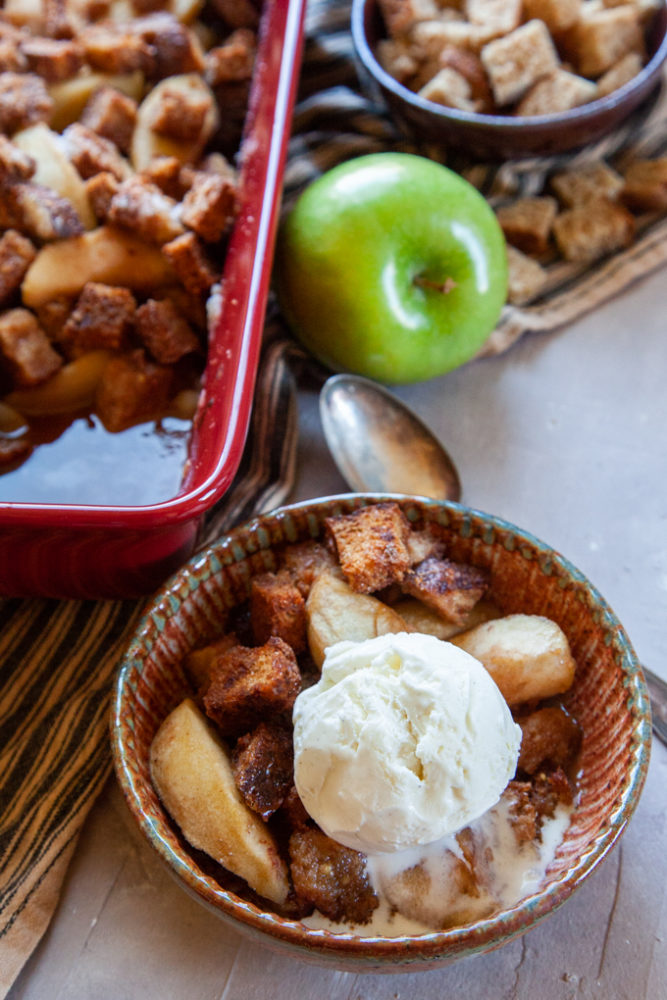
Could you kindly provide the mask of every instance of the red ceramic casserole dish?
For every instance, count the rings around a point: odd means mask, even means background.
[[[282,176],[299,68],[305,0],[274,0],[265,4],[240,160],[241,209],[230,240],[223,273],[223,305],[215,328],[210,331],[208,358],[198,408],[194,419],[185,474],[179,493],[169,500],[145,506],[110,506],[9,502],[0,502],[0,594],[15,596],[86,597],[133,597],[148,593],[164,580],[193,550],[202,516],[227,490],[240,461],[248,425],[262,333],[280,199]]]

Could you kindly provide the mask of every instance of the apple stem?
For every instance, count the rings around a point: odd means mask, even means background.
[[[414,284],[420,287],[437,291],[445,295],[454,290],[457,286],[457,282],[449,276],[442,282],[430,279],[421,275],[414,277]]]

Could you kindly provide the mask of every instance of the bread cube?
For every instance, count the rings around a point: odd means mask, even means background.
[[[469,81],[461,74],[451,67],[444,67],[418,91],[420,97],[438,104],[464,111],[473,112],[477,111],[477,104],[472,98],[472,93]]]
[[[62,367],[62,358],[52,347],[46,335],[39,325],[34,315],[28,309],[16,308],[0,314],[0,357],[13,376],[17,385],[28,388],[43,382]]]
[[[625,172],[624,184],[622,195],[624,203],[635,209],[642,211],[664,211],[667,207],[667,156],[651,160],[638,160],[631,164]]]
[[[586,13],[582,17],[572,30],[567,42],[567,50],[572,52],[579,72],[585,77],[596,78],[600,76],[613,66],[623,57],[631,51],[643,57],[644,51],[644,37],[638,10],[629,3],[623,6]]]
[[[250,602],[250,610],[253,638],[259,644],[266,642],[272,636],[277,636],[287,643],[297,654],[306,648],[306,614],[304,598],[287,570],[276,573],[265,573],[254,577],[251,583]]]
[[[592,198],[603,197],[612,200],[616,200],[622,190],[624,182],[622,177],[616,171],[603,161],[579,167],[579,168],[559,173],[551,178],[551,187],[563,205],[570,207],[587,203]]]
[[[469,22],[478,25],[487,30],[492,31],[498,36],[507,34],[520,26],[522,19],[522,0],[465,0],[464,12]]]
[[[396,503],[380,503],[359,509],[351,514],[325,519],[326,528],[335,543],[341,568],[350,587],[358,593],[369,593],[401,581],[410,567],[410,556],[406,538],[410,530],[409,522]]]
[[[532,20],[504,37],[496,39],[485,45],[481,52],[481,59],[487,73],[496,104],[501,108],[518,100],[542,77],[557,69],[559,64],[558,54],[544,22],[537,20]]]
[[[388,34],[393,38],[398,38],[407,34],[415,24],[421,21],[438,19],[439,9],[436,0],[379,0],[379,5]]]
[[[588,80],[562,69],[557,70],[538,81],[521,100],[516,110],[517,116],[535,116],[553,114],[566,111],[594,100],[597,95],[596,85]]]
[[[643,61],[640,54],[636,52],[630,52],[611,67],[597,82],[597,97],[604,97],[625,85],[639,73],[643,65]]]
[[[557,213],[557,204],[554,198],[546,196],[520,198],[509,204],[498,208],[496,216],[508,242],[527,254],[542,254],[548,249],[552,226]]]
[[[407,573],[401,585],[403,590],[440,614],[443,618],[456,624],[464,624],[471,610],[487,589],[488,578],[485,572],[467,564],[459,564],[446,559],[428,558]]]
[[[510,245],[507,249],[508,265],[508,301],[514,305],[524,305],[536,298],[543,289],[547,279],[547,274],[545,270],[537,261]]]
[[[563,212],[555,219],[553,229],[554,238],[563,257],[571,262],[589,263],[609,253],[626,247],[632,242],[635,232],[635,222],[632,216],[623,206],[604,198],[597,198]]]
[[[523,0],[523,7],[525,19],[540,19],[546,24],[552,35],[557,34],[573,26],[579,18],[582,8],[582,0]]]
[[[418,23],[411,32],[411,38],[414,43],[417,56],[423,59],[437,59],[442,49],[449,45],[479,53],[485,44],[495,37],[494,33],[485,27],[464,22],[438,20]]]

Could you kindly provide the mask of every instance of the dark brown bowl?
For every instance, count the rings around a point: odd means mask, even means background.
[[[356,494],[309,501],[266,514],[237,529],[185,565],[154,598],[126,654],[116,682],[111,721],[113,753],[117,776],[132,814],[151,845],[187,890],[241,932],[298,958],[351,971],[413,971],[436,967],[499,947],[526,931],[563,904],[603,859],[624,830],[638,802],[648,765],[651,734],[650,711],[642,672],[626,633],[602,597],[578,570],[547,545],[501,519],[455,504],[419,498]],[[396,499],[415,528],[437,523],[444,531],[451,557],[486,568],[492,576],[494,593],[505,610],[547,615],[559,623],[568,638],[579,669],[565,703],[583,728],[577,803],[568,829],[538,892],[487,918],[452,929],[403,937],[361,936],[315,928],[281,916],[257,899],[244,898],[219,869],[186,844],[161,804],[150,780],[149,761],[150,744],[164,717],[191,691],[181,665],[186,652],[214,637],[226,610],[247,599],[252,575],[276,568],[276,554],[288,544],[322,536],[325,518],[386,499]]]
[[[382,68],[374,54],[378,42],[386,35],[377,0],[352,0],[352,34],[357,56],[363,70],[403,130],[423,140],[451,146],[477,157],[495,159],[560,153],[585,145],[609,133],[646,99],[659,84],[663,64],[667,55],[667,5],[663,4],[655,17],[647,40],[649,59],[639,74],[621,88],[604,97],[569,111],[551,115],[518,117],[472,113],[444,107],[425,100],[401,84]]]

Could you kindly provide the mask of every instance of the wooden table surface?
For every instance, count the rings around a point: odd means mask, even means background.
[[[248,941],[185,894],[133,828],[115,783],[110,782],[86,824],[52,926],[9,994],[10,1000],[339,1000],[445,1000],[510,1000],[660,1000],[667,997],[667,748],[654,741],[647,783],[635,815],[619,845],[566,905],[531,932],[497,952],[421,974],[361,975],[324,970],[279,955]],[[624,624],[642,661],[666,678],[665,635],[667,623],[667,386],[666,273],[651,277],[575,325],[552,334],[528,336],[502,357],[475,362],[445,377],[398,392],[436,430],[459,466],[466,503],[502,516],[549,542],[573,561],[597,585]],[[329,457],[319,427],[316,395],[306,391],[299,396],[301,433],[296,500],[345,490]]]

